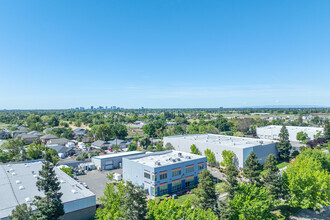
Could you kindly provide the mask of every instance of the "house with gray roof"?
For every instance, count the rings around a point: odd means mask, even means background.
[[[87,132],[88,134],[88,130],[80,128],[77,128],[73,130],[74,135],[79,137],[82,136],[84,136]]]
[[[58,138],[56,139],[51,139],[47,141],[47,145],[52,145],[56,144],[59,145],[63,145],[63,146],[67,144],[69,141],[68,139],[64,138]]]
[[[43,144],[46,144],[49,140],[54,139],[58,139],[58,137],[54,135],[50,134],[47,134],[40,137],[40,138]]]
[[[76,152],[75,151],[73,147],[68,147],[61,145],[53,144],[55,145],[47,145],[47,147],[53,149],[57,152],[59,157],[62,158],[64,158],[70,155],[72,155]]]

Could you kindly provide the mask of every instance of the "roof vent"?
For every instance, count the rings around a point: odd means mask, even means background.
[[[17,174],[14,172],[13,171],[12,176],[15,176]]]
[[[60,183],[65,183],[65,180],[60,180]]]
[[[29,167],[29,165],[27,164],[25,164],[25,167]]]
[[[25,200],[25,202],[30,203],[28,202],[32,202],[31,201],[30,197],[26,197]]]
[[[180,158],[176,158],[176,161],[180,161]]]
[[[10,167],[10,164],[7,164],[7,167]]]
[[[16,180],[16,184],[21,184],[21,181],[20,180]]]
[[[26,188],[23,186],[19,186],[19,190],[24,190]]]
[[[191,159],[191,157],[187,155],[187,156],[184,157],[187,159]]]
[[[11,168],[11,169],[8,170],[11,172],[13,172],[15,170]]]
[[[78,192],[74,189],[73,189],[70,191],[74,194],[76,194]]]
[[[161,164],[158,160],[157,162],[156,160],[155,165],[160,166]]]
[[[39,176],[37,175],[32,175],[36,178]]]
[[[179,157],[182,157],[182,153],[180,151],[178,154]]]

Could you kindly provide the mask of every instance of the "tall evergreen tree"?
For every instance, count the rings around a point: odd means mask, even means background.
[[[238,173],[237,167],[234,165],[232,164],[228,166],[225,172],[226,176],[226,190],[228,193],[228,198],[231,199],[234,197],[234,193],[237,189],[238,183],[237,179]]]
[[[243,168],[243,176],[249,180],[251,182],[249,183],[260,185],[260,175],[261,171],[260,169],[260,165],[257,158],[256,154],[253,152],[251,152],[249,156],[246,160],[244,164],[245,166],[245,168]]]
[[[199,175],[199,183],[196,189],[195,188],[195,192],[197,199],[193,201],[195,206],[203,209],[206,210],[210,208],[213,210],[216,208],[217,200],[217,198],[215,190],[215,184],[213,181],[213,177],[209,171],[207,170],[203,170]]]
[[[266,158],[264,166],[264,174],[262,175],[264,184],[264,186],[268,191],[269,189],[270,194],[275,196],[276,199],[278,199],[282,197],[282,191],[283,193],[282,185],[282,181],[280,173],[279,175],[279,170],[277,166],[276,167],[277,162],[275,156],[272,154],[271,154]]]
[[[146,195],[141,186],[134,186],[133,182],[128,181],[127,180],[125,189],[125,193],[123,197],[123,205],[120,207],[121,211],[121,217],[118,219],[129,220],[141,220],[146,219],[147,213],[147,200]]]
[[[14,220],[27,220],[31,219],[31,215],[32,211],[31,207],[30,207],[26,204],[24,203],[21,205],[16,206],[16,208],[12,210],[12,213],[10,217],[9,215],[9,219]]]
[[[279,137],[280,137],[280,141],[277,145],[277,147],[279,151],[279,156],[281,160],[285,161],[289,161],[290,157],[290,151],[292,147],[289,140],[289,134],[287,129],[285,125],[283,125],[280,132]]]
[[[329,143],[330,141],[330,123],[328,120],[325,122],[324,133],[324,137]]]
[[[59,192],[60,188],[60,183],[57,178],[54,168],[54,164],[52,162],[52,157],[50,153],[46,153],[44,159],[42,168],[39,172],[38,182],[36,183],[38,190],[44,192],[45,197],[35,196],[35,199],[33,203],[36,206],[37,212],[33,214],[35,218],[39,220],[55,220],[60,218],[64,213],[64,208],[61,202],[62,193]]]

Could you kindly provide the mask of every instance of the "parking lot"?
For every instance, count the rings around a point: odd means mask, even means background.
[[[112,172],[121,174],[122,173],[122,169],[115,169],[117,170],[105,171],[100,171],[96,170],[88,171],[89,172],[85,175],[83,175],[77,176],[78,180],[83,183],[86,183],[89,189],[95,194],[97,199],[101,196],[102,196],[107,182],[109,182],[108,177],[107,179],[107,174]],[[98,199],[97,202],[98,204]]]

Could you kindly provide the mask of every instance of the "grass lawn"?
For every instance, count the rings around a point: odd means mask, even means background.
[[[6,127],[10,125],[8,124],[7,124],[0,122],[0,127]]]
[[[217,183],[215,189],[216,193],[222,194],[226,192],[224,188],[225,188],[226,183],[224,182],[219,182],[221,183]]]
[[[287,162],[280,162],[282,163],[278,163],[276,166],[280,169],[284,168],[285,167],[290,164]],[[261,174],[261,175],[265,173],[265,172],[263,169],[260,174]]]
[[[189,198],[191,202],[192,200],[196,199],[196,195],[194,194],[185,194],[187,195],[178,196],[177,202],[182,205],[186,200],[188,198]]]
[[[277,167],[280,169],[284,168],[285,167],[290,163],[287,162],[282,162],[278,164],[277,163]]]

